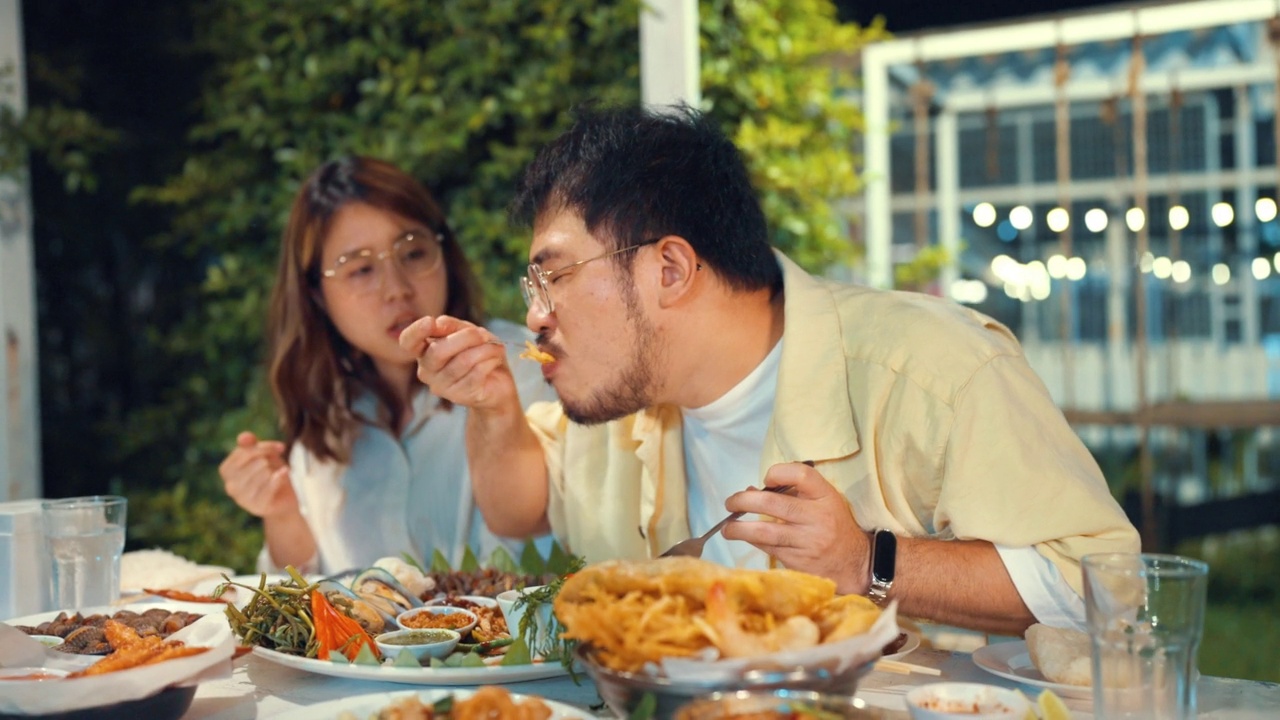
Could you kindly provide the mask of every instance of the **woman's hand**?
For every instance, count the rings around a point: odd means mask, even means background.
[[[238,435],[235,447],[219,467],[219,473],[222,478],[227,495],[246,511],[258,517],[270,518],[299,512],[297,499],[292,487],[288,466],[284,458],[285,446],[280,441],[258,440],[254,434],[246,431]]]

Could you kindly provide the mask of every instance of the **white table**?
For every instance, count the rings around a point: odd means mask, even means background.
[[[203,683],[183,720],[245,720],[270,717],[283,712],[336,699],[374,693],[425,690],[429,687],[336,678],[287,668],[249,654],[235,661],[230,677]],[[903,659],[908,662],[941,670],[941,677],[919,674],[903,675],[873,671],[861,680],[858,695],[873,706],[888,709],[887,718],[907,718],[903,694],[912,687],[941,680],[972,681],[1015,688],[1017,684],[992,675],[974,665],[968,654],[919,649]],[[1252,681],[1205,677],[1199,685],[1199,706],[1201,717],[1218,720],[1280,717],[1280,685]],[[536,695],[586,709],[602,704],[591,680],[583,674],[581,685],[576,685],[567,677],[517,683],[507,686],[512,692]],[[1064,699],[1077,717],[1091,718],[1089,700]],[[596,714],[608,718],[608,710],[599,709]],[[1036,688],[1024,688],[1033,698]]]

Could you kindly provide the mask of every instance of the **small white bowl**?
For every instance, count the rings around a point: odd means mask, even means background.
[[[415,630],[433,628],[440,628],[453,630],[464,636],[475,627],[478,621],[477,615],[471,611],[463,608],[443,605],[434,605],[410,609],[399,614],[396,619],[397,626],[405,630]]]
[[[63,638],[56,635],[49,635],[35,634],[28,637],[33,640],[39,642],[47,648],[55,648],[55,649],[63,644],[64,640]]]
[[[65,670],[43,667],[14,667],[10,668],[0,668],[0,680],[7,681],[33,681],[37,682],[64,679],[69,673]]]
[[[436,598],[423,603],[427,606],[440,606],[463,607],[463,609],[470,609],[463,605],[457,604],[456,601],[465,601],[482,607],[493,608],[498,608],[499,605],[496,599],[492,597],[475,595],[464,595],[460,596],[449,596]]]
[[[384,658],[394,659],[402,652],[409,652],[419,661],[430,658],[443,658],[451,654],[463,637],[457,631],[444,629],[414,629],[412,630],[399,630],[380,634],[373,638]]]
[[[1018,691],[980,683],[943,682],[920,686],[908,692],[905,697],[911,717],[915,720],[998,720],[1023,719],[1031,709],[1031,702]]]

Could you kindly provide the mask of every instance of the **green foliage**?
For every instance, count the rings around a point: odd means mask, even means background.
[[[190,495],[225,504],[228,518],[239,512],[222,495],[215,468],[243,428],[271,436],[274,421],[262,371],[263,321],[286,209],[301,179],[322,161],[351,152],[389,159],[426,182],[439,196],[486,290],[487,306],[495,316],[520,317],[523,308],[515,280],[526,262],[528,238],[508,227],[505,214],[518,175],[537,150],[566,127],[569,107],[589,99],[631,104],[639,101],[639,0],[603,4],[580,0],[461,0],[429,6],[403,0],[352,0],[341,4],[228,0],[196,10],[197,49],[212,58],[200,105],[202,120],[190,134],[194,149],[180,173],[161,185],[137,189],[133,198],[165,208],[175,219],[156,245],[205,269],[200,302],[177,328],[156,338],[160,353],[172,363],[189,368],[159,403],[130,417],[124,453],[166,452],[172,480],[187,479]],[[834,56],[847,56],[883,30],[838,25],[830,0],[705,0],[702,4],[703,105],[743,148],[779,246],[812,270],[852,256],[840,216],[831,203],[858,189],[851,141],[862,125],[858,109],[841,98],[854,77]],[[148,528],[139,541],[167,544],[164,528]],[[227,550],[212,543],[194,557],[213,561]]]

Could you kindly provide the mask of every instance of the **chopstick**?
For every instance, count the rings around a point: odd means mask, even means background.
[[[874,664],[873,669],[879,671],[897,674],[908,674],[915,673],[933,676],[941,676],[941,670],[939,669],[893,660],[879,660]]]

